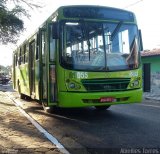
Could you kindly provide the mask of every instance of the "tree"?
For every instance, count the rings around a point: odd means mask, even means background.
[[[29,0],[0,0],[0,43],[3,44],[12,43],[16,43],[17,40],[19,35],[24,29],[24,23],[22,19],[23,16],[30,17],[30,16],[27,12],[27,8],[33,9],[34,8],[38,8],[42,6],[35,4]],[[11,8],[10,7],[10,6],[15,6]],[[25,10],[24,8],[25,6]]]

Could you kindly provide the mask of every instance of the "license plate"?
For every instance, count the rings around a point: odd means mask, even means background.
[[[100,101],[101,103],[106,102],[115,102],[117,100],[115,98],[111,97],[103,97],[99,99],[101,100]]]

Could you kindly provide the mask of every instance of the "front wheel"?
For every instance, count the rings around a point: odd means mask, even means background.
[[[108,109],[111,105],[107,105],[109,106],[96,106],[94,107],[98,110],[104,110]]]

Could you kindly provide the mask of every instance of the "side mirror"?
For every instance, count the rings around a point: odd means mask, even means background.
[[[143,44],[142,37],[141,30],[139,30],[139,50],[142,51],[143,51]]]
[[[59,27],[57,22],[54,22],[52,25],[52,38],[54,39],[58,39],[59,37],[59,28],[57,27]]]

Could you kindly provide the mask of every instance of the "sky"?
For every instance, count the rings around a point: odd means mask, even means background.
[[[160,13],[159,0],[55,0],[41,0],[41,2],[43,6],[41,9],[37,10],[33,10],[28,13],[32,14],[30,19],[24,19],[25,27],[26,27],[26,31],[24,31],[19,39],[18,43],[15,45],[11,45],[11,44],[4,46],[0,45],[0,65],[5,65],[3,66],[11,65],[12,63],[12,53],[14,49],[37,29],[43,22],[48,17],[60,6],[65,5],[98,5],[114,7],[128,10],[134,12],[136,16],[138,24],[138,28],[141,29],[142,33],[143,44],[144,50],[151,50],[155,48],[160,48],[160,22],[159,17],[158,17]]]

